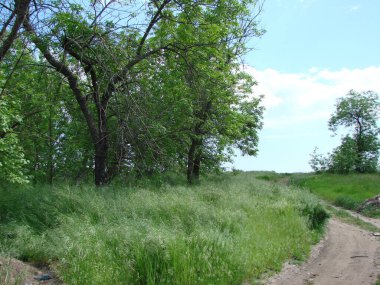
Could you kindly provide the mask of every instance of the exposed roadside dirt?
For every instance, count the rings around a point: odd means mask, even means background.
[[[63,283],[56,279],[53,272],[51,272],[47,269],[40,269],[35,267],[31,265],[15,259],[8,258],[4,258],[0,257],[0,285],[12,285],[17,284],[24,285],[35,285],[39,284],[50,285],[63,285]],[[34,278],[43,274],[47,274],[52,278],[44,281],[39,281]]]
[[[304,264],[300,266],[286,264],[280,273],[270,278],[266,284],[271,285],[341,285],[357,285],[361,284],[366,285],[373,285],[380,274],[380,240],[371,233],[354,226],[344,223],[336,219],[331,219],[328,225],[327,236],[318,245],[314,247],[309,260]]]

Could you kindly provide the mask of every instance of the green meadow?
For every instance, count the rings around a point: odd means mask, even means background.
[[[380,194],[380,174],[376,173],[377,174],[349,174],[345,175],[331,174],[319,174],[315,175],[301,174],[295,174],[290,177],[290,182],[298,186],[309,189],[310,191],[335,205],[351,210],[356,210],[361,203],[368,199]],[[379,217],[380,213],[378,209],[372,209],[370,208],[364,211],[364,214],[371,216]]]
[[[315,196],[296,187],[275,184],[258,180],[250,173],[228,174],[209,179],[196,186],[172,185],[130,187],[110,186],[102,188],[64,185],[51,187],[41,186],[15,188],[3,186],[0,191],[0,256],[12,257],[39,265],[49,265],[66,284],[241,284],[245,282],[253,283],[269,272],[278,271],[285,260],[301,261],[307,258],[311,246],[321,235],[327,215]]]

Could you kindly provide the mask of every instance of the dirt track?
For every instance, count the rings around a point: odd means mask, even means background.
[[[281,272],[268,280],[267,285],[290,285],[305,284],[309,285],[313,284],[318,285],[357,285],[361,284],[366,285],[373,285],[380,274],[380,240],[371,233],[340,221],[336,219],[331,219],[328,226],[328,232],[325,239],[313,249],[310,259],[306,263],[301,266],[289,265],[288,263]]]

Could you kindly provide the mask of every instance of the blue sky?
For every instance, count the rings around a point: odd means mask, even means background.
[[[236,157],[233,167],[244,170],[274,170],[278,172],[301,172],[311,171],[308,161],[315,146],[323,153],[330,151],[340,143],[340,136],[332,137],[328,130],[327,123],[337,98],[346,95],[351,88],[359,91],[372,90],[380,94],[380,18],[378,14],[380,7],[380,0],[266,0],[261,17],[261,26],[268,31],[261,39],[253,39],[249,44],[255,49],[245,57],[245,69],[257,80],[258,85],[254,90],[255,94],[265,94],[264,128],[260,133],[259,153],[257,157]]]

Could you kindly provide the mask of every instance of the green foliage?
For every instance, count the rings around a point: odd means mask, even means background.
[[[28,177],[24,174],[25,166],[28,162],[25,158],[22,147],[21,148],[20,143],[16,134],[10,131],[8,131],[4,138],[0,138],[0,155],[1,159],[0,164],[0,179],[4,181],[23,184],[29,182]]]
[[[331,155],[330,160],[330,164],[328,168],[328,172],[347,174],[355,171],[356,163],[358,159],[358,155],[356,149],[356,142],[350,136],[345,136],[342,140],[341,145],[334,149]]]
[[[368,91],[360,93],[353,90],[350,90],[348,94],[344,97],[338,99],[336,105],[336,111],[332,116],[329,121],[329,129],[336,133],[338,126],[342,126],[350,128],[354,128],[355,134],[362,132],[366,133],[368,131],[373,130],[377,130],[377,124],[376,120],[378,115],[380,105],[378,95],[372,91]]]
[[[304,216],[308,217],[309,227],[313,230],[321,230],[323,227],[328,218],[330,217],[326,211],[322,206],[318,204],[319,205],[311,205],[313,206],[308,205],[304,207],[303,212],[302,212]]]
[[[6,80],[6,72],[5,74],[1,68],[0,73],[0,84],[1,82],[0,91],[1,95],[0,96],[0,182],[1,180],[13,183],[19,183],[23,184],[28,182],[28,178],[25,174],[25,167],[28,161],[25,157],[23,148],[17,135],[13,128],[22,122],[22,117],[20,114],[20,100],[5,88]]]
[[[330,168],[330,164],[331,164],[330,158],[323,156],[323,154],[317,153],[318,149],[316,146],[312,154],[310,155],[311,157],[309,164],[313,170],[314,172],[319,173],[325,172]]]
[[[255,155],[258,150],[258,131],[262,126],[262,96],[252,96],[255,81],[241,70],[239,58],[247,52],[246,43],[249,38],[261,36],[264,32],[258,26],[253,13],[261,11],[257,0],[205,2],[189,1],[135,2],[112,1],[105,6],[97,1],[65,1],[53,1],[49,7],[39,2],[29,7],[29,13],[37,16],[28,18],[20,37],[2,63],[1,79],[6,78],[4,88],[17,104],[10,112],[19,118],[17,126],[4,144],[3,150],[13,143],[17,147],[9,150],[8,157],[0,158],[3,164],[8,163],[7,172],[16,177],[30,177],[35,183],[52,182],[69,176],[75,180],[86,179],[93,170],[98,184],[105,184],[118,175],[143,177],[170,171],[183,171],[189,163],[189,157],[197,161],[197,174],[220,171],[222,163],[230,159],[233,149],[238,148],[246,155]],[[21,170],[21,166],[27,159],[28,165]],[[2,119],[9,120],[5,112]],[[193,155],[189,151],[194,144]]]
[[[218,177],[198,187],[170,186],[148,189],[105,188],[100,191],[90,187],[46,187],[42,186],[16,189],[1,188],[0,199],[0,251],[25,260],[52,263],[59,277],[69,284],[238,284],[258,277],[269,270],[279,270],[286,259],[302,260],[307,257],[311,243],[319,233],[318,228],[322,223],[317,199],[305,191],[261,182],[255,179],[251,173]]]
[[[0,140],[0,149],[1,180],[22,183],[29,181],[50,183],[55,179],[69,176],[75,178],[83,174],[87,175],[91,164],[89,142],[86,131],[83,127],[83,118],[76,108],[66,85],[58,75],[41,66],[43,62],[35,58],[17,41],[12,52],[8,54],[1,66],[4,87],[2,91],[3,96],[0,100],[0,113],[1,119],[0,135],[4,134]]]

